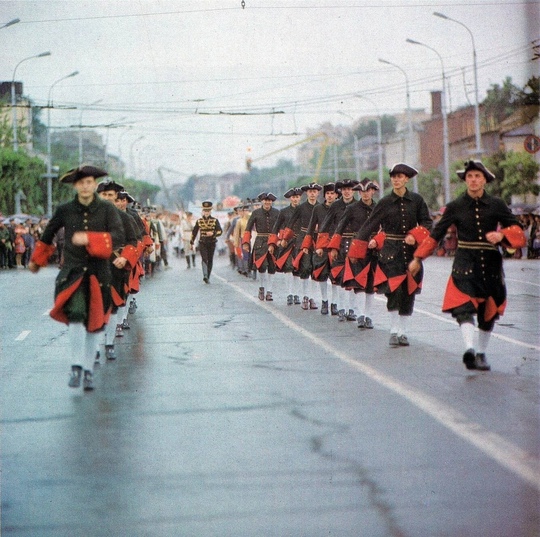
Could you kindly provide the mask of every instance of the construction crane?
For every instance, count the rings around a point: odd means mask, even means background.
[[[178,202],[173,200],[171,195],[170,190],[167,186],[164,180],[162,171],[166,171],[172,173],[176,175],[180,175],[187,176],[187,174],[178,171],[162,166],[160,166],[157,170],[158,175],[169,206],[173,207],[173,206],[180,210],[184,211],[183,201]]]
[[[313,178],[313,182],[318,182],[322,166],[327,148],[331,141],[327,134],[323,132],[319,132],[306,138],[256,158],[252,159],[250,155],[247,156],[246,163],[247,170],[250,171],[253,163],[262,160],[286,150],[319,138],[323,138],[315,171]]]

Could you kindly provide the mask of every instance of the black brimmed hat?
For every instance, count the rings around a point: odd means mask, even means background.
[[[335,185],[336,189],[349,188],[353,188],[359,183],[357,180],[349,179],[344,179],[346,180],[339,181],[335,183]]]
[[[389,172],[390,177],[399,174],[397,173],[402,173],[408,177],[411,178],[417,175],[418,171],[414,168],[406,164],[402,163],[398,163],[393,165]]]
[[[203,201],[201,205],[202,210],[212,210],[213,208],[213,203],[210,201]]]
[[[302,195],[303,192],[301,188],[297,187],[295,187],[290,189],[284,194],[285,199],[286,198],[290,198],[292,196],[298,195]]]
[[[273,193],[269,192],[262,192],[257,196],[257,200],[259,201],[268,200],[272,201],[272,202],[277,200],[276,196]]]
[[[310,183],[301,187],[301,190],[305,192],[309,190],[313,190],[320,191],[322,190],[322,186],[320,184],[312,182],[313,183]]]
[[[494,174],[486,168],[482,162],[477,160],[472,160],[465,162],[465,169],[456,171],[456,173],[461,180],[465,180],[466,173],[471,170],[477,170],[483,173],[488,183],[492,182],[496,178]]]
[[[127,191],[123,190],[119,192],[118,193],[118,199],[125,199],[129,202],[127,203],[131,203],[135,202],[135,200]]]
[[[331,182],[324,185],[323,186],[323,194],[326,194],[326,192],[334,192],[336,191],[336,187],[335,183]]]
[[[124,190],[124,186],[118,183],[111,179],[107,178],[98,184],[96,190],[98,193],[108,191],[114,191],[118,193]]]
[[[107,172],[99,168],[92,166],[88,165],[84,165],[70,170],[60,177],[59,182],[66,184],[72,184],[84,178],[89,177],[93,177],[96,179],[106,176]]]
[[[363,178],[353,189],[353,190],[358,191],[364,191],[364,192],[370,189],[379,190],[378,184],[375,182],[367,178]]]

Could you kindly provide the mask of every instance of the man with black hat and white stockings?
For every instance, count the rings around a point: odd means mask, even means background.
[[[101,331],[108,321],[112,305],[111,292],[111,273],[109,260],[113,252],[122,243],[124,234],[121,218],[116,207],[110,203],[101,199],[95,192],[98,178],[108,175],[105,171],[93,166],[86,165],[71,170],[59,179],[62,184],[72,184],[76,192],[75,199],[58,207],[37,243],[28,267],[34,273],[47,264],[48,260],[55,250],[53,239],[60,228],[65,228],[64,263],[56,278],[55,293],[55,302],[50,314],[53,319],[68,324],[72,362],[69,386],[75,388],[80,386],[82,378],[84,390],[94,390],[93,371],[97,340]]]
[[[481,161],[472,160],[465,163],[465,169],[457,172],[458,177],[467,183],[467,191],[447,205],[442,217],[429,236],[415,251],[409,269],[413,274],[419,270],[421,260],[432,254],[450,226],[456,225],[458,237],[458,245],[453,262],[452,271],[447,284],[442,310],[451,313],[460,326],[465,348],[463,359],[466,369],[486,371],[491,369],[486,359],[486,351],[495,322],[504,312],[506,305],[506,290],[503,268],[503,261],[499,245],[520,249],[527,241],[517,218],[502,199],[490,195],[485,192],[485,185],[494,180],[495,175],[485,167]],[[477,344],[474,344],[475,323],[476,315],[479,329]]]
[[[408,322],[413,312],[415,295],[420,293],[423,273],[421,265],[415,276],[409,272],[409,264],[412,260],[415,249],[428,237],[432,222],[427,205],[421,196],[407,189],[407,182],[418,173],[416,169],[404,163],[398,163],[391,168],[389,173],[393,191],[378,202],[370,217],[361,228],[352,243],[348,253],[352,263],[366,257],[368,249],[379,249],[375,282],[378,293],[384,293],[387,299],[387,308],[391,319],[390,338],[389,343],[391,347],[409,346],[407,333]]]
[[[245,252],[249,252],[251,247],[252,230],[256,230],[256,237],[253,245],[251,259],[251,265],[250,269],[255,270],[259,273],[260,279],[258,298],[261,300],[273,301],[272,286],[273,275],[276,271],[275,262],[272,255],[268,251],[268,240],[270,235],[279,216],[279,211],[272,207],[273,202],[277,199],[275,195],[270,192],[263,192],[258,195],[257,199],[262,203],[262,207],[254,210],[250,216],[242,239],[242,247]]]
[[[203,280],[207,285],[210,281],[210,277],[213,266],[213,259],[216,247],[217,239],[222,233],[222,229],[220,223],[216,218],[211,216],[213,205],[211,201],[204,201],[202,204],[202,216],[198,218],[193,229],[190,243],[193,247],[198,234],[199,236],[199,248],[202,264]]]
[[[302,288],[302,310],[319,309],[313,297],[314,295],[310,278],[312,271],[312,262],[311,255],[306,255],[303,250],[302,246],[314,209],[319,203],[317,199],[322,186],[316,183],[311,183],[301,187],[301,191],[306,192],[307,199],[294,210],[283,232],[283,242],[294,241],[294,247],[293,276],[300,277]],[[294,230],[299,223],[300,230],[296,232]]]
[[[334,202],[329,210],[327,215],[320,228],[317,241],[315,246],[317,255],[322,255],[324,250],[329,255],[330,271],[330,280],[332,284],[332,293],[337,295],[337,300],[331,303],[331,315],[337,315],[340,321],[348,320],[352,321],[356,320],[353,303],[354,301],[354,294],[348,296],[342,284],[342,280],[345,263],[344,256],[330,257],[330,249],[329,244],[337,226],[347,208],[356,202],[353,189],[359,182],[353,179],[345,179],[340,181],[336,182],[336,189],[338,189],[341,195],[340,199]],[[349,300],[349,306],[348,311],[344,304]],[[351,240],[352,236],[347,239]]]
[[[330,263],[328,257],[327,252],[322,250],[317,253],[314,250],[318,235],[319,230],[328,213],[329,208],[338,199],[339,195],[335,187],[335,183],[331,182],[323,185],[324,202],[315,206],[302,246],[305,255],[311,255],[312,263],[312,272],[311,277],[312,281],[318,283],[321,295],[321,314],[326,315],[329,313],[328,297],[328,280],[330,272]],[[332,285],[332,302],[337,302],[336,295],[337,289]]]
[[[348,321],[354,319],[354,311],[358,312],[356,318],[358,328],[373,329],[372,315],[374,296],[374,273],[376,258],[371,249],[364,260],[363,258],[353,265],[347,255],[352,239],[371,214],[376,204],[373,200],[373,194],[379,190],[379,185],[365,177],[360,183],[353,187],[353,191],[359,191],[361,199],[348,205],[336,227],[335,231],[328,245],[332,260],[341,257],[344,261],[344,267],[341,278],[341,286],[349,290],[349,296],[356,298],[353,312],[350,308],[346,317]]]
[[[278,217],[268,240],[268,252],[275,257],[276,271],[285,274],[287,279],[288,292],[287,297],[287,305],[300,304],[299,289],[299,278],[293,275],[293,253],[295,244],[294,241],[286,241],[282,240],[282,236],[288,221],[299,204],[303,191],[298,187],[294,187],[285,192],[284,197],[290,201],[289,205],[280,210]],[[300,221],[293,230],[297,234],[300,230]]]

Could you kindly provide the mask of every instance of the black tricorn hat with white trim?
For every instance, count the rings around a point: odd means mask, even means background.
[[[477,170],[483,173],[486,179],[486,182],[489,183],[493,181],[496,177],[492,172],[487,169],[481,161],[475,160],[472,160],[465,162],[465,169],[456,171],[456,173],[461,180],[465,180],[466,173],[471,170]]]
[[[398,173],[402,173],[408,177],[411,178],[418,174],[418,170],[406,164],[402,163],[398,163],[393,165],[389,172],[389,176],[391,177],[398,174]]]
[[[91,165],[84,165],[70,170],[60,177],[59,182],[66,184],[71,184],[76,182],[84,178],[89,177],[93,177],[97,179],[108,175],[106,171]]]
[[[276,201],[277,198],[276,197],[273,193],[269,192],[262,192],[257,196],[257,200],[259,201],[268,200],[272,201]]]

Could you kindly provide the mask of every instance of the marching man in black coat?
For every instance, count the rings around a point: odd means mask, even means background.
[[[429,236],[414,253],[414,260],[408,265],[412,274],[419,272],[421,260],[432,254],[451,225],[457,226],[458,244],[453,263],[452,272],[447,284],[442,310],[451,313],[460,325],[465,349],[463,361],[467,369],[490,370],[485,354],[495,321],[503,314],[506,306],[506,291],[501,253],[498,246],[502,244],[514,248],[520,248],[526,244],[525,236],[518,220],[503,201],[486,193],[484,187],[496,177],[479,161],[471,160],[465,164],[465,169],[456,173],[467,185],[467,191],[462,195],[447,205],[442,217]],[[476,314],[479,331],[477,345],[474,345],[474,318]]]
[[[71,347],[72,371],[68,386],[76,388],[80,386],[84,370],[83,386],[85,390],[93,390],[93,369],[99,333],[108,322],[112,307],[110,258],[114,250],[120,246],[124,239],[123,225],[115,205],[101,199],[95,192],[97,184],[95,180],[108,174],[104,171],[92,166],[83,166],[66,172],[59,180],[65,184],[72,184],[77,193],[73,200],[58,207],[37,243],[28,268],[34,273],[46,265],[55,248],[53,241],[55,235],[61,228],[65,229],[64,261],[56,279],[55,302],[50,314],[53,319],[68,324]]]
[[[268,251],[268,240],[279,215],[279,211],[272,207],[273,202],[277,199],[275,195],[270,192],[264,192],[258,195],[257,199],[262,203],[262,207],[254,210],[250,216],[244,233],[242,239],[242,247],[244,251],[249,252],[251,247],[251,235],[253,230],[257,231],[252,253],[250,270],[255,270],[259,272],[260,278],[260,284],[258,298],[261,300],[273,301],[272,284],[273,276],[276,271],[275,261],[272,255]]]
[[[407,327],[408,321],[413,312],[415,295],[420,292],[423,274],[421,268],[413,275],[408,268],[416,248],[428,236],[432,223],[426,203],[419,194],[409,191],[406,186],[409,180],[417,174],[417,170],[403,163],[393,165],[389,173],[393,189],[391,193],[380,200],[372,212],[370,217],[360,229],[349,250],[348,255],[353,263],[358,259],[365,259],[368,249],[380,248],[374,280],[374,284],[379,293],[384,293],[387,299],[387,308],[391,318],[391,324],[389,345],[393,347],[408,346]]]
[[[211,201],[204,201],[202,204],[202,216],[197,220],[193,229],[190,244],[192,248],[199,233],[199,250],[201,255],[203,276],[203,281],[208,285],[213,266],[213,259],[217,242],[217,238],[222,235],[222,229],[220,223],[216,218],[211,216],[211,212],[213,205]]]

